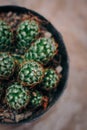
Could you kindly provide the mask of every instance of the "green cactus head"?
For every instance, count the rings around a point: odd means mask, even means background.
[[[40,82],[41,82],[42,79],[44,75],[44,71],[42,66],[38,63],[34,61],[27,61],[29,62],[25,62],[21,67],[19,72],[18,77],[19,82],[25,86],[29,86],[33,87],[34,86]]]
[[[6,93],[6,97],[5,97],[7,105],[11,108],[15,110],[19,110],[26,107],[26,106],[29,102],[30,99],[29,90],[28,90],[21,85],[17,84],[19,83],[15,83],[13,84],[9,87],[7,89]]]
[[[8,51],[10,49],[12,40],[12,33],[10,28],[4,21],[0,20],[0,51]]]
[[[36,91],[32,91],[31,95],[31,99],[30,102],[33,108],[34,106],[35,108],[41,105],[42,105],[43,96],[39,91],[35,90]]]
[[[26,47],[29,47],[32,41],[35,40],[35,39],[39,32],[39,27],[37,22],[33,20],[26,20],[21,23],[20,24],[18,27],[17,32],[17,38],[18,42],[17,46],[19,49],[23,49],[24,50],[28,48]]]
[[[11,57],[12,56],[7,53],[0,53],[0,79],[8,79],[13,73],[15,68],[15,64],[14,59]]]
[[[46,69],[45,71],[45,75],[41,84],[42,88],[46,90],[50,90],[56,87],[58,82],[59,82],[60,78],[56,71],[50,68],[51,69]]]
[[[50,38],[42,38],[38,39],[34,44],[33,43],[25,55],[25,58],[28,60],[34,60],[43,64],[47,64],[54,56],[57,52],[57,44],[55,44],[54,40]]]

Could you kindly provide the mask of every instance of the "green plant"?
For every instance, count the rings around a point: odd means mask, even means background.
[[[14,53],[15,54],[11,54],[16,63],[21,64],[22,63],[24,59],[23,60],[24,57],[18,54]]]
[[[44,71],[42,66],[38,63],[34,61],[30,61],[23,63],[20,68],[18,76],[18,81],[25,86],[34,86],[39,83],[40,83],[44,75]]]
[[[39,32],[39,27],[37,22],[33,20],[26,20],[21,23],[20,24],[18,27],[17,32],[17,38],[18,44],[17,42],[17,47],[20,49],[26,50],[28,46],[29,47],[30,46],[32,41],[34,41]]]
[[[36,91],[32,91],[31,95],[31,99],[30,102],[33,108],[34,106],[35,108],[42,105],[43,97],[43,96],[39,91],[35,90]]]
[[[4,21],[0,20],[0,51],[4,51],[2,50],[7,51],[11,48],[12,37],[12,34],[10,26],[7,25]]]
[[[56,87],[58,83],[60,80],[60,75],[58,75],[56,71],[50,68],[51,69],[46,69],[45,71],[45,75],[41,84],[42,88],[46,90],[50,90]]]
[[[33,60],[39,62],[43,64],[47,64],[54,56],[57,52],[57,45],[54,40],[55,39],[47,38],[43,37],[45,38],[41,38],[37,40],[34,44],[32,44],[28,51],[25,53],[25,56],[26,60]]]
[[[10,54],[6,53],[0,53],[0,79],[8,79],[13,73],[15,68],[15,64],[14,60]]]
[[[38,18],[31,16],[26,17],[28,16],[26,14],[18,16],[9,13],[6,16],[10,17],[15,20],[14,22],[10,21],[11,19],[8,20],[4,19],[11,25],[11,29],[3,20],[0,20],[0,95],[1,109],[7,109],[7,113],[10,118],[10,113],[13,115],[15,111],[15,116],[14,120],[11,121],[15,121],[18,116],[22,117],[23,119],[27,117],[24,116],[27,116],[27,112],[31,110],[32,112],[38,107],[37,111],[42,109],[43,107],[44,111],[48,106],[53,97],[52,97],[55,90],[53,90],[58,84],[60,80],[61,76],[56,72],[55,67],[55,62],[57,65],[56,59],[58,59],[58,45],[53,37],[52,33],[47,31],[47,27],[45,31],[43,25],[43,24]],[[16,16],[16,20],[13,18]],[[8,15],[13,15],[12,17]],[[53,64],[52,62],[51,60],[53,60]],[[53,68],[49,68],[49,67],[53,67]]]
[[[22,108],[26,107],[26,106],[29,102],[30,99],[29,90],[28,90],[21,85],[17,84],[19,83],[15,83],[13,84],[9,87],[7,88],[6,93],[6,97],[5,97],[7,105],[11,108],[17,110],[21,109]]]

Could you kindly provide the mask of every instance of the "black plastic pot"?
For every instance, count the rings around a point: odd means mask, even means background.
[[[17,13],[27,13],[29,12],[35,15],[36,16],[38,16],[38,18],[44,21],[45,21],[45,26],[49,32],[51,32],[54,37],[58,43],[59,47],[59,52],[61,55],[61,65],[63,69],[61,73],[62,74],[62,78],[58,86],[58,87],[53,96],[53,98],[49,105],[47,109],[40,112],[41,113],[36,113],[32,114],[32,117],[27,119],[25,119],[17,123],[13,123],[16,124],[18,124],[27,122],[31,122],[42,116],[45,112],[46,114],[46,111],[52,107],[59,98],[65,88],[68,77],[69,67],[69,63],[67,62],[69,62],[67,53],[63,39],[60,33],[55,29],[51,23],[42,16],[39,14],[31,10],[27,9],[23,7],[13,6],[0,6],[0,13],[3,12],[7,12],[11,11]],[[3,123],[4,124],[12,124],[10,123],[5,123],[7,122]]]

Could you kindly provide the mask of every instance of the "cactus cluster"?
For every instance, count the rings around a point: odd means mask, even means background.
[[[0,20],[0,51],[8,51],[10,49],[12,40],[12,34],[10,26],[7,25],[4,21]]]
[[[6,105],[12,109],[17,110],[17,111],[23,108],[26,108],[27,105],[31,105],[33,109],[34,108],[41,106],[44,101],[44,109],[47,105],[46,104],[48,101],[47,97],[45,100],[43,92],[43,90],[46,94],[46,91],[50,90],[56,87],[60,79],[59,76],[55,70],[55,69],[48,68],[50,62],[57,53],[57,50],[58,46],[53,38],[40,37],[38,38],[40,30],[40,26],[39,25],[36,21],[32,20],[25,20],[18,25],[17,28],[14,38],[13,42],[16,39],[16,45],[14,51],[9,53],[7,52],[11,46],[12,39],[12,35],[13,35],[10,28],[4,21],[0,21],[0,82],[6,81],[7,85],[6,87],[2,87],[0,83],[0,96],[2,92],[2,88],[6,88],[5,95],[5,101]],[[24,54],[22,54],[18,53],[17,49],[21,50],[19,51],[24,50]]]

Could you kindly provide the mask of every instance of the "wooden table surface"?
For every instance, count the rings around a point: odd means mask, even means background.
[[[49,20],[50,20],[53,25],[62,33],[68,52],[70,61],[70,71],[68,83],[67,87],[60,99],[51,110],[48,111],[46,115],[43,116],[43,117],[31,124],[28,123],[20,126],[6,126],[0,125],[0,130],[51,130],[87,130],[87,79],[87,0],[4,0],[6,1],[0,0],[0,5],[18,5],[23,6],[36,11],[44,16]]]

